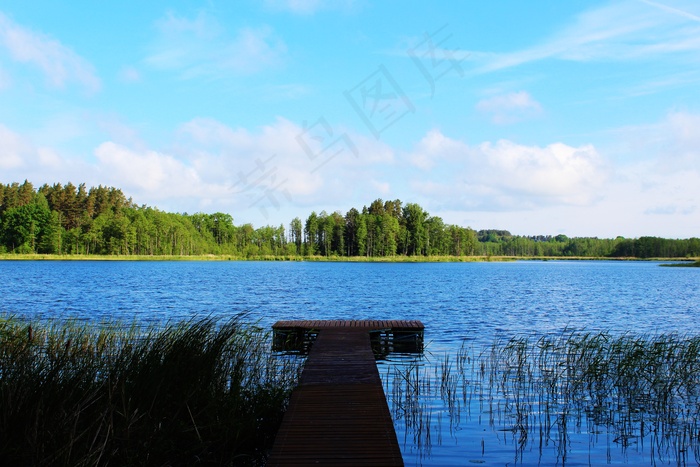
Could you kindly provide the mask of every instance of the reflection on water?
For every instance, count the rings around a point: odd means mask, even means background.
[[[569,331],[558,335],[519,337],[495,342],[490,346],[463,345],[458,352],[440,357],[389,356],[393,363],[385,366],[382,376],[388,400],[407,465],[462,465],[466,462],[524,465],[595,465],[608,463],[697,465],[700,459],[700,336],[688,337],[671,334],[650,337]]]

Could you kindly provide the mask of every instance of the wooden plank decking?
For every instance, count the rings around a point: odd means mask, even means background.
[[[292,320],[288,321],[278,321],[273,326],[273,350],[288,351],[296,351],[302,353],[307,353],[315,338],[322,329],[334,328],[353,329],[361,329],[370,332],[372,347],[376,354],[386,356],[389,352],[420,353],[423,349],[423,338],[424,326],[420,321],[414,320]]]
[[[272,325],[272,329],[304,329],[308,330],[330,328],[360,328],[368,330],[375,330],[388,329],[420,331],[424,331],[424,326],[421,321],[417,320],[281,320]]]
[[[298,387],[293,393],[267,465],[272,466],[344,465],[402,466],[403,462],[392,421],[370,343],[369,331],[394,327],[403,330],[423,331],[423,325],[418,321],[341,321],[281,321],[272,326],[276,329],[318,329],[319,333],[307,359]]]

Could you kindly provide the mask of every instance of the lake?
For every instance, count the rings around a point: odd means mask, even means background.
[[[439,370],[447,355],[456,355],[463,344],[475,349],[485,348],[497,339],[505,340],[520,335],[555,335],[566,330],[606,331],[614,335],[700,334],[700,268],[664,268],[653,262],[589,261],[538,261],[461,263],[206,262],[56,261],[0,261],[0,312],[25,317],[73,319],[100,321],[113,320],[154,324],[211,315],[224,317],[245,312],[250,320],[267,327],[279,319],[420,319],[425,325],[426,354],[421,358],[397,355],[379,363],[391,404],[396,404],[395,387],[407,368],[418,368],[439,387]],[[460,414],[445,405],[439,391],[425,391],[420,403],[424,426],[417,435],[415,426],[397,418],[396,427],[407,465],[464,465],[468,463],[498,465],[564,465],[697,463],[697,440],[675,451],[665,451],[640,437],[622,442],[598,424],[593,432],[585,420],[564,439],[553,436],[551,442],[521,442],[500,419],[501,404],[486,406],[470,388],[469,401],[463,392]]]

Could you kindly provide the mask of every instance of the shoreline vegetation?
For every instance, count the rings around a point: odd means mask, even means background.
[[[25,319],[0,314],[0,463],[8,465],[262,465],[271,447],[301,370],[301,359],[281,358],[272,353],[270,333],[244,322],[244,315],[221,321],[207,318],[143,328],[136,325]]]
[[[360,256],[351,257],[343,256],[306,256],[284,255],[259,255],[249,257],[223,254],[219,255],[212,254],[202,255],[94,255],[76,254],[0,253],[0,261],[155,261],[171,261],[175,262],[200,261],[244,261],[299,262],[362,262],[395,263],[482,262],[541,261],[634,261],[669,262],[673,264],[661,264],[661,266],[680,267],[700,267],[700,259],[690,258],[671,258],[601,257],[563,256],[534,256],[530,257],[518,256],[397,256],[372,257]]]
[[[9,465],[264,465],[301,370],[303,359],[271,352],[270,333],[245,322],[245,314],[226,320],[208,318],[142,327],[116,322],[86,322],[26,319],[0,314],[0,462]],[[466,340],[460,349],[434,361],[392,367],[386,376],[388,401],[396,423],[401,423],[418,448],[430,450],[434,439],[452,436],[477,405],[487,412],[490,426],[504,432],[521,462],[529,451],[549,452],[559,460],[568,456],[570,427],[585,425],[589,431],[610,434],[605,438],[590,438],[591,449],[611,449],[611,443],[624,449],[643,438],[658,449],[659,460],[672,459],[684,464],[699,453],[700,336],[676,334],[638,335],[565,329],[562,333],[497,338],[490,344],[478,345]],[[435,398],[445,403],[447,422],[432,424]],[[562,442],[542,445],[542,439],[558,439]]]
[[[313,261],[459,261],[517,259],[618,259],[700,259],[700,238],[670,239],[647,236],[632,238],[569,237],[565,235],[514,235],[506,230],[487,229],[478,231],[466,226],[446,224],[439,216],[432,215],[417,203],[377,199],[360,208],[351,207],[347,212],[311,212],[304,221],[297,216],[286,225],[255,227],[251,224],[235,225],[232,215],[225,213],[171,213],[136,203],[118,188],[67,184],[43,185],[37,189],[27,180],[23,183],[0,184],[0,256],[7,259],[9,255],[75,255],[98,259],[105,257],[201,259],[242,259],[265,260],[279,259]]]
[[[671,264],[663,264],[660,266],[673,267],[700,267],[700,258],[699,260],[692,262],[688,261],[684,261],[679,263]]]
[[[584,455],[582,462],[590,462],[591,452],[608,453],[608,463],[615,445],[624,458],[626,448],[641,449],[646,462],[683,465],[696,463],[700,455],[700,336],[671,333],[654,335],[614,334],[603,331],[565,330],[560,333],[540,335],[518,335],[479,346],[466,340],[458,351],[433,360],[421,359],[393,368],[385,376],[388,400],[394,419],[403,424],[407,435],[419,449],[429,452],[435,439],[457,438],[455,427],[463,427],[476,416],[504,434],[501,443],[513,447],[517,463],[528,463],[527,456],[537,455],[535,462],[546,464],[578,462],[576,455]],[[436,400],[443,402],[446,422],[434,424]],[[588,437],[589,449],[571,448],[581,442],[581,432],[601,435]]]

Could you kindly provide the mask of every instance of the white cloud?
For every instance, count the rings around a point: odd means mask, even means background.
[[[411,164],[423,170],[430,170],[441,160],[451,160],[460,159],[460,155],[465,155],[469,153],[469,148],[465,143],[446,137],[438,129],[432,129],[423,137],[409,157]]]
[[[688,3],[682,8],[663,7],[658,2],[630,0],[622,0],[589,10],[579,15],[573,24],[565,26],[540,44],[508,53],[487,53],[473,52],[469,58],[480,64],[478,72],[488,72],[517,66],[546,59],[554,59],[587,62],[596,61],[655,60],[662,56],[677,55],[684,64],[688,60],[697,62],[700,49],[700,26],[698,22],[697,3]]]
[[[498,95],[479,101],[476,105],[476,109],[491,116],[492,122],[496,124],[507,124],[538,116],[542,113],[542,106],[527,92],[521,91],[506,94]]]
[[[20,134],[5,126],[0,123],[0,178],[6,183],[28,179],[37,187],[43,183],[55,183],[56,181],[80,178],[87,181],[93,180],[91,167],[83,162],[64,156],[54,148],[35,144],[32,138]]]
[[[0,169],[6,170],[19,168],[23,166],[25,157],[31,152],[32,147],[17,134],[13,132],[8,128],[0,124]]]
[[[121,124],[113,132],[115,136],[94,148],[95,159],[92,163],[72,159],[54,148],[35,146],[31,139],[0,124],[0,174],[5,182],[28,179],[36,185],[66,181],[118,186],[136,201],[170,211],[221,211],[231,213],[238,223],[251,222],[256,226],[289,222],[295,216],[305,217],[312,210],[329,212],[359,207],[378,197],[421,203],[432,215],[440,215],[447,221],[479,228],[505,228],[519,234],[565,233],[569,235],[624,236],[656,235],[676,238],[696,235],[700,225],[700,173],[697,129],[700,119],[698,115],[674,111],[656,124],[619,133],[649,147],[646,156],[614,165],[593,146],[556,143],[541,146],[520,144],[507,140],[471,144],[447,136],[434,128],[397,162],[393,148],[335,125],[331,142],[344,135],[353,143],[358,156],[346,150],[327,162],[324,142],[310,138],[311,155],[299,145],[298,135],[310,136],[314,121],[305,127],[282,118],[255,129],[231,127],[213,119],[196,118],[178,127],[172,147],[154,150]],[[415,167],[413,174],[404,170],[406,160]]]
[[[606,199],[610,221],[620,225],[620,229],[632,229],[637,232],[636,236],[643,235],[655,235],[673,238],[696,236],[700,225],[698,213],[700,209],[700,182],[700,170],[693,169],[671,173],[658,171],[657,165],[652,162],[641,162],[618,167],[618,178],[607,188]],[[631,225],[624,227],[623,220]]]
[[[391,192],[391,186],[389,182],[385,182],[377,180],[371,180],[371,184],[374,193],[377,194],[373,196],[388,196]]]
[[[671,173],[693,169],[700,170],[700,114],[695,114],[683,111],[674,111],[669,113],[659,122],[643,125],[625,127],[615,131],[620,140],[618,152],[633,155],[635,160],[654,161],[654,172]]]
[[[40,167],[50,170],[59,170],[64,164],[64,160],[54,149],[42,147],[37,149],[37,157]]]
[[[77,183],[84,182],[90,185],[109,185],[121,188],[137,202],[172,210],[199,209],[210,200],[230,196],[230,186],[219,185],[214,181],[204,179],[188,159],[181,160],[171,154],[148,149],[125,125],[109,121],[97,124],[108,126],[110,131],[120,136],[121,143],[110,141],[103,142],[94,149],[94,160],[89,162],[62,152],[53,147],[35,145],[31,139],[0,124],[0,177],[4,183],[29,179],[36,187],[42,184],[70,181]]]
[[[321,10],[337,9],[344,10],[352,9],[356,2],[353,0],[265,0],[264,4],[266,8],[272,11],[285,11],[300,15],[311,15]]]
[[[8,50],[11,57],[18,62],[30,64],[40,69],[44,74],[48,83],[54,87],[63,88],[69,83],[75,82],[81,85],[90,93],[98,91],[101,85],[93,66],[86,60],[58,41],[44,34],[27,29],[15,23],[0,12],[0,46],[4,46]]]
[[[92,120],[95,122],[97,128],[105,133],[108,139],[119,144],[127,145],[131,147],[141,148],[146,148],[146,144],[142,141],[138,132],[136,129],[120,120],[119,116],[113,115],[99,115]]]
[[[617,160],[614,177],[605,189],[605,200],[601,207],[612,225],[617,226],[620,235],[632,236],[653,235],[674,238],[696,236],[700,225],[700,148],[700,115],[686,112],[675,111],[668,114],[657,123],[626,127],[615,132],[618,142],[614,152]]]
[[[534,209],[526,209],[533,200],[526,197],[505,197],[498,187],[486,187],[480,192],[467,185],[459,187],[441,185],[433,182],[433,186],[420,187],[431,192],[429,212],[444,216],[445,221],[470,226],[477,229],[492,228],[503,228],[520,235],[551,234],[564,233],[571,236],[595,236],[612,239],[617,236],[636,237],[648,235],[670,238],[685,238],[696,236],[700,225],[700,183],[700,172],[694,170],[669,174],[656,173],[653,163],[645,162],[616,167],[615,172],[601,182],[594,202],[582,204],[556,204],[538,203]],[[461,193],[463,197],[460,203],[440,203],[441,199],[458,197]],[[484,203],[484,197],[496,200],[510,200],[512,203]]]
[[[520,198],[519,203],[533,198],[545,203],[566,204],[587,204],[593,201],[597,196],[596,192],[605,177],[600,156],[592,145],[574,147],[561,143],[554,143],[545,147],[520,145],[506,140],[501,140],[494,144],[487,142],[480,144],[475,151],[476,156],[484,162],[484,172],[473,177],[475,181],[486,182],[503,193],[510,193]],[[475,166],[472,170],[479,171],[483,166]]]
[[[472,145],[450,138],[435,129],[428,133],[407,157],[423,171],[411,182],[412,192],[422,198],[431,213],[443,216],[447,222],[466,223],[476,228],[505,228],[520,234],[565,233],[569,235],[612,237],[619,235],[630,237],[649,235],[676,238],[696,237],[700,224],[700,133],[700,115],[675,110],[656,123],[624,128],[615,133],[620,142],[611,149],[599,150],[591,145],[573,146],[557,142],[544,146],[528,146],[505,140]]]
[[[337,126],[330,126],[333,135],[324,140],[326,129],[318,121],[300,125],[279,117],[272,123],[254,130],[230,127],[216,120],[199,118],[181,125],[175,152],[179,158],[187,158],[203,180],[230,187],[225,199],[229,200],[234,210],[259,224],[270,222],[269,215],[287,223],[299,210],[304,217],[312,210],[330,212],[352,205],[361,205],[371,198],[389,193],[392,187],[387,180],[387,171],[391,172],[394,161],[394,151],[386,144]]]
[[[229,37],[217,20],[206,13],[201,13],[194,19],[183,18],[170,13],[156,24],[160,34],[151,48],[152,52],[144,61],[149,65],[158,69],[177,71],[183,79],[200,77],[218,79],[233,75],[253,74],[269,68],[278,67],[284,63],[287,50],[286,46],[270,27],[264,26],[257,28],[243,28],[237,31],[235,37]]]
[[[151,199],[180,198],[190,196],[201,196],[210,190],[202,191],[203,185],[197,171],[170,155],[150,150],[136,150],[111,142],[101,143],[96,149],[94,154],[99,162],[99,170],[105,179],[118,186],[130,191],[144,195]]]
[[[393,151],[385,144],[355,134],[343,133],[341,129],[335,129],[334,136],[326,144],[314,139],[309,131],[315,129],[314,123],[309,124],[314,128],[305,128],[282,118],[253,132],[243,128],[232,128],[215,120],[199,118],[181,125],[176,153],[189,158],[204,180],[212,180],[231,187],[231,197],[249,203],[268,195],[277,197],[279,201],[291,199],[295,205],[308,205],[333,201],[346,202],[347,195],[359,191],[373,191],[370,180],[377,165],[390,165],[393,161]]]
[[[437,130],[432,130],[417,145],[415,149],[408,157],[416,167],[424,169],[420,179],[413,182],[413,187],[425,196],[445,199],[443,205],[500,210],[505,209],[529,209],[546,205],[583,205],[591,203],[598,198],[598,189],[606,179],[607,170],[601,157],[592,145],[574,147],[561,143],[555,143],[543,147],[522,145],[506,140],[501,140],[495,143],[487,142],[474,146],[447,137]]]
[[[603,238],[613,238],[619,235],[627,237],[654,236],[669,238],[682,238],[697,237],[700,226],[700,202],[700,185],[697,181],[700,174],[696,171],[666,175],[656,175],[650,167],[627,167],[618,169],[618,176],[614,182],[603,184],[600,189],[600,199],[594,203],[583,205],[545,205],[530,210],[514,208],[498,210],[485,210],[481,205],[468,209],[462,208],[444,211],[445,221],[450,222],[468,224],[477,229],[502,228],[517,234],[527,235],[564,233],[570,236],[595,236]]]
[[[0,169],[2,169],[5,175],[14,174],[19,174],[44,170],[48,171],[60,169],[62,165],[62,160],[55,150],[45,147],[38,147],[34,145],[30,139],[19,134],[0,124]],[[28,177],[26,175],[18,177],[23,180]]]
[[[693,168],[700,169],[700,114],[693,114],[685,112],[674,112],[669,114],[661,125],[660,131],[666,134],[669,143],[665,152],[665,159],[669,158],[674,159],[678,169]]]
[[[311,173],[311,165],[295,138],[302,129],[287,120],[279,118],[274,124],[262,127],[258,132],[252,132],[244,128],[232,128],[212,119],[199,118],[181,125],[177,154],[189,155],[193,164],[205,179],[215,181],[229,187],[229,197],[249,203],[265,195],[265,190],[274,190],[276,196],[302,198],[314,193],[323,184],[319,173]]]

